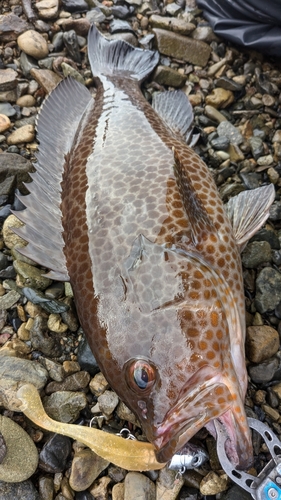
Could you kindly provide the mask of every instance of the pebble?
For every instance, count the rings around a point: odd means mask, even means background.
[[[213,471],[210,471],[202,480],[200,484],[200,490],[201,494],[206,495],[215,495],[224,491],[228,488],[229,483],[229,479],[226,473],[219,474]]]
[[[124,487],[124,500],[130,500],[134,499],[143,500],[156,500],[155,488],[155,484],[146,476],[137,472],[130,472],[125,476]],[[165,497],[158,497],[164,500],[166,500]]]
[[[264,152],[263,142],[261,138],[257,137],[251,137],[249,140],[249,142],[251,149],[252,154],[255,160],[259,160],[257,159],[262,156]]]
[[[45,397],[43,401],[44,407],[46,411],[50,417],[61,422],[69,423],[73,423],[79,416],[81,410],[86,407],[87,403],[87,399],[84,393],[79,392],[65,391],[57,391],[49,396]]]
[[[47,322],[45,318],[39,315],[34,318],[34,322],[30,331],[32,349],[38,350],[47,356],[53,357],[57,357],[61,355],[62,349],[58,338],[48,333]]]
[[[105,414],[106,416],[110,416],[118,405],[119,399],[116,393],[112,391],[106,390],[98,397],[98,401],[101,412]]]
[[[108,390],[109,385],[103,374],[100,372],[93,377],[89,384],[90,391],[96,396],[99,396],[104,393],[107,388]]]
[[[50,299],[41,292],[30,287],[23,287],[22,292],[27,299],[31,301],[35,305],[39,305],[48,312],[51,313],[57,314],[66,312],[70,307],[66,303],[54,299]]]
[[[233,93],[229,90],[226,90],[222,88],[216,88],[212,90],[211,94],[206,97],[206,104],[218,109],[227,107],[234,101],[234,97]]]
[[[49,52],[47,43],[45,39],[41,34],[34,30],[27,30],[18,37],[17,41],[18,47],[28,55],[38,60],[43,58],[47,56]]]
[[[184,86],[186,80],[186,76],[181,74],[177,71],[169,67],[159,65],[154,73],[153,78],[158,84],[162,85],[171,86],[177,88],[183,87],[183,84]]]
[[[41,476],[38,480],[39,493],[42,500],[53,500],[54,496],[54,483],[53,478],[45,476]]]
[[[281,276],[279,272],[274,269],[270,267],[266,267],[257,275],[256,286],[256,291],[255,304],[256,308],[261,314],[265,312],[273,310],[278,304],[280,300],[281,280]]]
[[[39,467],[46,472],[50,473],[54,473],[63,472],[70,457],[71,449],[71,441],[69,437],[57,434],[53,434],[47,441],[44,445],[40,453],[39,458]]]
[[[47,358],[43,357],[42,357],[38,359],[40,362],[47,370],[50,378],[56,382],[61,382],[63,381],[65,376],[65,372],[64,368],[61,364]]]
[[[67,325],[64,324],[60,315],[58,314],[50,314],[49,318],[47,323],[49,330],[53,331],[53,332],[61,334],[66,332],[68,329]]]
[[[83,338],[79,343],[77,355],[77,360],[82,370],[84,370],[88,372],[93,376],[94,375],[100,371],[99,367],[94,357],[87,341],[85,337],[83,337]]]
[[[45,271],[21,261],[14,260],[14,267],[16,271],[20,276],[20,280],[23,287],[27,286],[33,287],[39,290],[45,290],[53,282],[49,278],[44,277]]]
[[[16,304],[20,297],[20,294],[14,290],[12,290],[1,296],[0,299],[0,310],[5,310],[9,309]]]
[[[124,484],[124,483],[116,483],[118,484],[114,484],[112,490],[112,500],[124,500],[125,489]]]
[[[109,463],[108,461],[102,458],[89,449],[82,449],[75,452],[72,462],[70,475],[69,480],[70,487],[75,491],[83,491],[89,488],[99,475],[108,467]]]
[[[237,485],[234,485],[230,487],[230,489],[225,493],[223,493],[223,495],[221,498],[221,500],[238,500],[236,499],[243,500],[252,500],[252,495],[248,492],[243,489]]]
[[[18,483],[27,480],[36,470],[38,463],[38,454],[36,446],[28,434],[24,429],[12,420],[4,416],[0,415],[0,432],[4,439],[7,449],[4,459],[0,464],[0,485],[2,480],[3,481],[11,483]]]
[[[271,165],[273,162],[274,161],[272,155],[268,155],[264,156],[260,156],[257,160],[257,164],[260,166],[264,166]]]
[[[47,395],[51,394],[57,391],[76,391],[84,389],[87,387],[90,381],[90,375],[84,371],[80,371],[76,373],[69,376],[62,381],[55,381],[51,382],[46,386],[45,391]]]
[[[207,117],[214,121],[219,123],[223,122],[227,122],[227,118],[214,107],[209,105],[206,105],[204,111]]]
[[[251,378],[254,383],[260,384],[264,384],[271,381],[274,377],[275,373],[279,366],[279,362],[277,358],[273,356],[273,358],[267,360],[262,363],[257,364],[259,365],[254,365],[249,367],[249,373]]]
[[[7,143],[10,145],[14,145],[24,143],[29,143],[33,141],[35,136],[34,130],[34,126],[29,124],[21,127],[16,130],[10,134],[7,138]]]
[[[97,480],[89,490],[93,498],[101,500],[108,500],[108,487],[111,480],[109,477],[104,476]]]
[[[7,130],[11,127],[11,122],[7,115],[0,114],[0,133],[1,133]]]
[[[19,483],[12,483],[0,481],[0,496],[2,500],[41,500],[39,495],[37,491],[33,485],[31,481],[26,480]]]
[[[249,360],[254,363],[260,363],[270,358],[276,354],[278,350],[279,346],[279,336],[277,331],[271,327],[266,325],[261,326],[251,326],[247,328],[245,349],[246,347],[246,354]]]
[[[11,68],[6,68],[8,69],[1,69],[0,72],[0,92],[8,91],[12,90],[16,88],[18,83],[18,72]]]
[[[194,40],[172,32],[156,28],[152,29],[156,37],[157,47],[160,53],[169,56],[200,66],[205,66],[209,58],[211,50],[209,46],[205,42]]]
[[[265,262],[270,262],[272,257],[271,256],[271,249],[270,244],[266,241],[253,241],[247,245],[241,256],[243,265],[247,268],[256,268],[260,265]]]
[[[16,102],[17,105],[22,107],[26,107],[35,106],[36,102],[35,98],[31,95],[27,94],[29,95],[24,95],[18,98]]]
[[[182,35],[188,35],[194,30],[196,26],[192,23],[187,22],[183,19],[177,18],[166,17],[153,14],[149,20],[152,27],[155,28],[170,30]]]
[[[243,141],[243,137],[242,135],[237,128],[228,121],[223,121],[218,125],[217,130],[219,137],[227,137],[232,145],[236,145],[239,146]]]
[[[36,8],[41,19],[46,20],[55,19],[53,18],[57,17],[58,12],[59,2],[58,0],[42,0],[36,3]]]
[[[179,476],[176,481],[176,472],[165,467],[159,471],[159,475],[156,484],[156,499],[167,500],[176,500],[184,482],[183,476]],[[126,483],[126,477],[125,480]]]
[[[59,75],[52,71],[47,69],[43,69],[31,68],[30,73],[33,77],[44,90],[47,94],[51,92],[57,85],[62,79]]]
[[[267,226],[267,227],[260,229],[251,239],[251,241],[266,241],[271,245],[269,246],[273,249],[279,250],[280,248],[280,242],[278,237],[274,230],[270,227],[272,226]]]

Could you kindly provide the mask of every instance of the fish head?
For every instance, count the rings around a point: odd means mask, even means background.
[[[167,462],[203,427],[216,418],[221,418],[225,425],[230,439],[230,457],[234,463],[243,466],[251,462],[252,454],[251,440],[244,411],[242,392],[232,359],[229,327],[225,306],[221,298],[218,284],[209,269],[194,258],[186,258],[171,251],[163,255],[164,262],[159,280],[155,279],[157,272],[146,274],[147,280],[151,276],[149,302],[144,301],[145,293],[139,285],[141,281],[140,269],[147,271],[145,264],[146,257],[150,263],[148,248],[143,256],[127,280],[128,289],[134,290],[134,312],[131,308],[131,314],[136,316],[139,330],[138,341],[127,349],[133,355],[125,360],[122,369],[122,377],[126,382],[126,389],[121,396],[137,416],[148,439],[155,446],[157,459],[162,462]],[[127,347],[123,345],[119,347],[123,357]],[[150,296],[153,289],[154,297]]]

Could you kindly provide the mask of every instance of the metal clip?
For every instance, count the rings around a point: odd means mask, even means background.
[[[225,450],[225,444],[228,438],[227,434],[221,423],[217,420],[214,421],[217,434],[217,451],[219,459],[224,470],[233,481],[250,493],[255,500],[281,500],[281,443],[277,437],[267,425],[253,418],[248,418],[249,427],[256,430],[263,438],[268,448],[272,458],[268,464],[264,468],[257,477],[251,475],[245,472],[236,470],[227,457]]]

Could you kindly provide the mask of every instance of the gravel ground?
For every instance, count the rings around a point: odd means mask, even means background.
[[[28,182],[37,145],[34,129],[36,115],[45,96],[62,78],[71,75],[95,92],[87,57],[86,37],[91,22],[98,23],[102,31],[111,33],[143,48],[158,48],[161,55],[159,66],[142,88],[148,101],[155,90],[181,88],[189,97],[194,109],[195,124],[202,137],[195,149],[211,169],[224,202],[241,191],[270,183],[275,185],[276,197],[266,226],[255,235],[242,254],[247,312],[247,327],[246,352],[248,364],[249,384],[246,406],[248,414],[269,424],[281,439],[281,356],[279,339],[281,332],[281,200],[281,169],[280,64],[261,54],[235,47],[216,37],[197,8],[194,0],[180,0],[176,3],[134,0],[105,0],[101,3],[95,0],[44,0],[37,3],[17,0],[3,0],[0,9],[0,218],[2,229],[0,245],[0,430],[5,435],[12,458],[8,470],[1,461],[6,449],[0,439],[0,496],[2,500],[89,500],[178,499],[183,500],[252,498],[226,478],[216,457],[214,440],[203,430],[198,434],[210,453],[210,462],[200,469],[186,472],[175,481],[175,472],[166,470],[144,474],[128,472],[110,464],[76,442],[59,435],[50,435],[33,425],[20,412],[16,412],[13,396],[20,380],[30,381],[40,390],[44,405],[50,416],[61,421],[88,425],[93,416],[95,426],[117,433],[125,424],[141,438],[141,432],[134,417],[108,386],[90,352],[77,319],[71,288],[68,284],[54,282],[43,276],[44,271],[16,250],[24,242],[9,229],[22,224],[11,214],[11,209],[21,209],[21,202],[15,198],[15,193],[28,194],[24,182]],[[259,471],[270,459],[265,445],[254,434],[255,470]],[[15,447],[8,439],[19,431]],[[20,481],[24,474],[31,477]]]

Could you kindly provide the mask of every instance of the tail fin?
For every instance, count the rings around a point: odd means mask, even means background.
[[[104,75],[121,75],[124,77],[135,79],[140,82],[146,78],[150,74],[157,64],[159,59],[159,54],[153,51],[136,48],[122,40],[107,40],[98,30],[94,24],[90,28],[88,36],[88,54],[93,75],[95,76]]]

